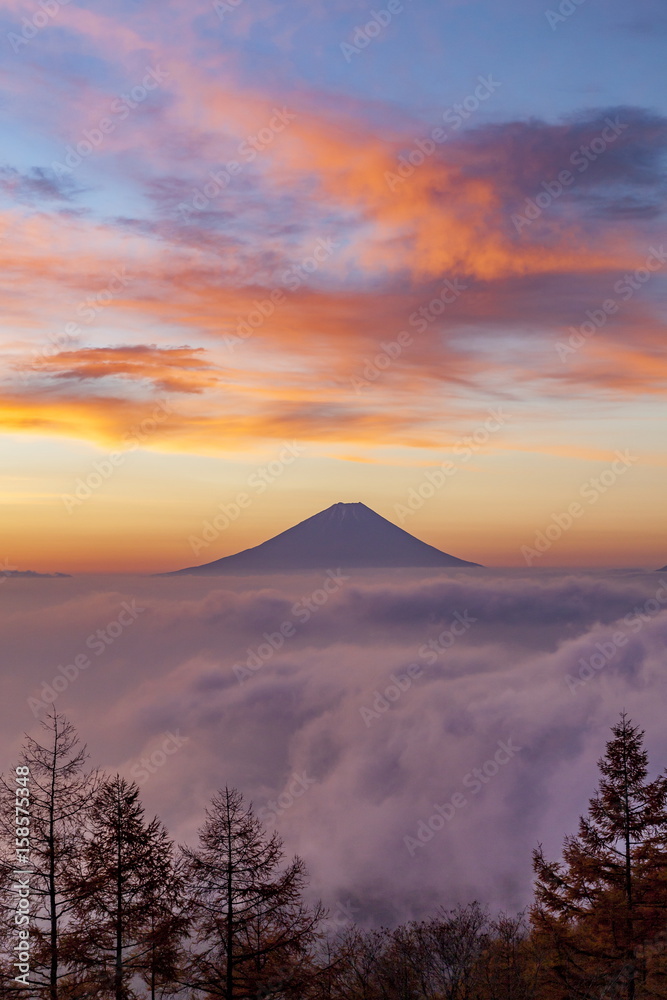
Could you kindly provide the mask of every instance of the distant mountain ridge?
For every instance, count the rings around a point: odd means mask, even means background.
[[[60,573],[41,573],[29,570],[24,571],[14,570],[8,570],[0,570],[0,577],[17,578],[66,578],[70,576],[70,574]]]
[[[479,565],[448,554],[422,541],[378,514],[362,503],[337,503],[256,546],[200,566],[190,567],[163,575],[192,574],[212,574],[237,571],[275,571],[335,568],[446,567],[475,567]]]

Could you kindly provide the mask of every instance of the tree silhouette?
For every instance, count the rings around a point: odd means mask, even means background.
[[[536,903],[531,917],[537,930],[555,953],[554,968],[572,996],[586,996],[593,989],[598,997],[613,981],[615,994],[631,1000],[637,996],[656,996],[652,982],[660,973],[656,962],[646,962],[645,948],[665,926],[667,899],[667,776],[648,781],[648,756],[643,744],[644,734],[624,714],[612,729],[613,737],[607,744],[605,756],[598,762],[601,778],[597,794],[590,800],[588,814],[580,819],[578,835],[566,838],[562,862],[547,862],[541,847],[533,853],[536,877]]]
[[[173,865],[173,845],[158,817],[147,823],[137,786],[117,775],[103,784],[91,806],[88,837],[84,854],[86,893],[82,898],[77,921],[78,948],[77,959],[86,985],[100,991],[91,995],[127,1000],[137,995],[131,985],[133,978],[140,975],[152,985],[154,995],[172,954],[179,925],[174,909],[178,882]]]
[[[52,710],[40,723],[47,736],[44,742],[27,735],[20,757],[21,765],[29,767],[30,850],[32,918],[32,958],[31,981],[38,996],[56,1000],[64,996],[65,985],[71,980],[71,921],[85,888],[76,873],[80,870],[80,854],[83,847],[82,828],[86,811],[99,781],[97,773],[83,771],[89,755],[70,722]],[[5,847],[0,864],[5,870],[15,868],[14,831],[11,825],[15,795],[14,783],[3,776],[0,780],[2,831]]]
[[[310,963],[309,949],[321,914],[320,908],[307,909],[300,898],[306,877],[303,862],[297,857],[285,866],[282,842],[276,833],[268,836],[250,806],[245,806],[239,790],[226,788],[215,795],[200,834],[200,846],[196,849],[184,848],[183,854],[192,894],[193,936],[189,967],[185,978],[186,984],[208,997],[229,1000],[298,995],[299,984]]]

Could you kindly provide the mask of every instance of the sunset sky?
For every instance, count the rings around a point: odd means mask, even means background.
[[[563,1],[378,0],[230,0],[150,3],[0,0],[3,147],[0,174],[2,290],[2,568],[53,572],[157,572],[217,558],[259,542],[337,501],[361,501],[432,545],[487,566],[527,566],[523,550],[576,503],[582,510],[533,566],[662,567],[667,561],[665,422],[667,245],[664,216],[667,126],[664,4],[656,0]],[[218,535],[197,554],[192,542],[220,512]]]

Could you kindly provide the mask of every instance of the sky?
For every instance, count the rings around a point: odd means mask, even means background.
[[[667,15],[658,0],[531,2],[300,0],[228,0],[159,3],[0,0],[2,308],[0,405],[4,568],[71,573],[152,573],[192,564],[207,524],[219,520],[200,562],[251,546],[334,503],[359,501],[448,553],[492,567],[659,567],[667,561],[664,434],[666,249],[664,220],[667,125],[664,47]]]

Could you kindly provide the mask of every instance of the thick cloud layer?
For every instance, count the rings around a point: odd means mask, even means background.
[[[667,738],[664,732],[664,652],[667,639],[667,575],[469,570],[341,574],[333,568],[329,573],[212,580],[189,578],[6,579],[0,590],[3,652],[2,767],[12,766],[23,731],[35,731],[43,704],[57,693],[56,706],[78,726],[95,762],[138,780],[148,809],[159,812],[179,841],[193,839],[208,797],[222,784],[236,785],[251,799],[268,825],[278,827],[289,849],[304,855],[312,873],[312,890],[345,919],[340,903],[359,920],[389,921],[427,912],[438,904],[479,898],[495,907],[520,908],[531,899],[530,851],[540,840],[554,854],[595,790],[597,759],[622,708],[645,729],[654,768],[667,764]]]

